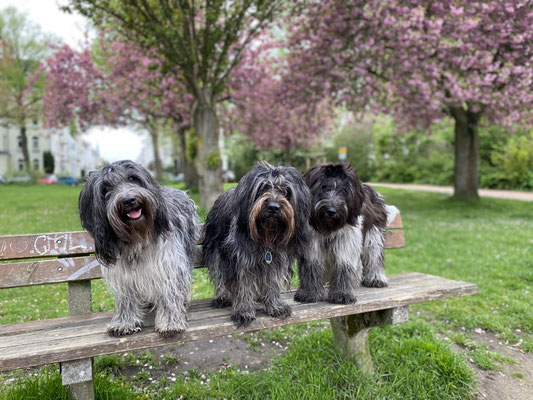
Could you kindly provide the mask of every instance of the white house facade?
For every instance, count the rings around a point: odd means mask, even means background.
[[[32,121],[27,123],[26,134],[28,141],[28,149],[32,170],[39,173],[44,173],[43,153],[49,151],[54,158],[54,173],[59,176],[70,176],[81,177],[82,173],[96,168],[102,164],[102,160],[96,151],[79,135],[73,137],[70,133],[68,128],[60,129],[49,129],[43,128],[39,121]],[[9,125],[0,121],[0,175],[6,175],[12,173],[25,171],[24,158],[21,145],[21,136],[19,126]]]

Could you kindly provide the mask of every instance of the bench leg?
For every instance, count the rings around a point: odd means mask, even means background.
[[[62,377],[62,384],[67,386],[73,400],[94,400],[95,396],[94,392],[93,371],[93,358],[88,358],[68,362],[60,363],[60,369]],[[74,281],[68,283],[68,307],[69,315],[77,315],[91,313],[92,309],[91,284],[90,280]]]
[[[408,306],[365,313],[332,318],[330,320],[333,336],[333,342],[335,346],[340,352],[353,361],[361,372],[368,375],[374,373],[374,368],[368,341],[368,335],[371,327],[385,325],[397,324],[408,320]]]
[[[62,384],[68,386],[69,392],[74,400],[94,400],[93,363],[93,358],[84,359],[68,362],[60,363],[60,369],[62,377]]]

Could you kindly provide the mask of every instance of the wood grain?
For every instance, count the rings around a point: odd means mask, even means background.
[[[210,309],[207,300],[193,302],[189,310],[189,328],[183,333],[172,339],[162,339],[154,332],[152,319],[148,318],[142,332],[127,337],[113,338],[106,335],[106,325],[111,318],[111,313],[96,313],[10,325],[0,326],[0,371],[74,360],[118,352],[134,350],[237,333],[244,330],[236,328],[229,318],[231,309]],[[381,289],[362,288],[358,289],[358,302],[351,305],[336,305],[323,302],[308,304],[295,303],[292,298],[295,291],[290,291],[283,294],[284,299],[293,306],[293,314],[290,318],[283,320],[271,318],[259,310],[256,321],[244,331],[252,331],[313,320],[343,316],[405,306],[420,302],[464,296],[477,293],[477,285],[455,281],[430,275],[410,273],[390,277],[390,287]]]
[[[30,258],[34,258],[57,257],[79,255],[86,255],[94,253],[94,242],[91,236],[85,231],[74,231],[72,232],[62,232],[24,235],[0,236],[0,260],[20,260]],[[393,222],[386,229],[395,229],[402,228],[401,214],[397,214]]]
[[[74,232],[46,233],[40,234],[5,236],[0,236],[0,260],[52,257],[71,255],[89,254],[94,252],[94,241],[86,231],[76,231]]]
[[[79,281],[91,279],[98,279],[102,278],[101,267],[94,255],[85,256],[70,257],[29,261],[11,262],[6,262],[0,263],[0,289],[27,286],[56,283]],[[391,249],[405,247],[404,231],[399,230],[386,231],[385,244],[385,249]]]

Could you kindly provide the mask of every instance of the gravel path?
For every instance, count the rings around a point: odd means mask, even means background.
[[[479,189],[478,192],[481,197],[487,197],[507,199],[526,201],[533,202],[533,192],[523,191],[500,190],[484,189]],[[424,185],[422,184],[407,184],[385,183],[370,183],[374,186],[378,186],[401,189],[435,192],[449,194],[453,194],[453,187],[449,186]]]

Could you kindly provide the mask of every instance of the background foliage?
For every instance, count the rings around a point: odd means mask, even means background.
[[[347,147],[347,161],[354,166],[363,181],[372,181],[406,183],[419,183],[439,185],[453,185],[454,163],[453,147],[454,143],[453,124],[446,120],[432,126],[429,132],[410,131],[400,135],[392,117],[380,116],[375,118],[364,118],[360,121],[351,120],[345,123],[326,141],[314,147],[310,153],[302,149],[293,152],[290,163],[302,171],[306,169],[305,158],[306,154],[324,153],[328,162],[338,162],[338,147]],[[480,128],[480,188],[533,190],[533,131],[518,128],[512,129],[496,125],[485,125]],[[258,160],[264,159],[272,163],[285,163],[285,156],[282,151],[272,148],[260,151],[256,149],[251,141],[241,134],[235,134],[228,141],[227,148],[229,153],[230,165],[239,180]],[[312,163],[317,160],[311,157]]]

